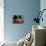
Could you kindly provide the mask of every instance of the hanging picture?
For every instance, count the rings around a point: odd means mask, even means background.
[[[20,24],[24,23],[24,17],[21,15],[13,15],[12,20],[14,25],[15,24]]]

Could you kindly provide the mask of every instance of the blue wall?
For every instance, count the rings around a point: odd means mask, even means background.
[[[34,23],[33,20],[35,16],[36,18],[36,16],[35,12],[40,9],[40,0],[5,0],[5,6],[4,9],[5,7],[4,12],[5,17],[4,15],[5,19],[5,24],[4,22],[5,26],[4,24],[5,28],[5,40],[12,41],[17,41],[21,38],[25,36],[31,29],[31,28]],[[24,15],[24,24],[12,24],[12,16],[15,15]]]
[[[43,12],[42,18],[43,16],[43,21],[44,22],[40,21],[40,25],[45,26],[46,28],[46,10]],[[46,4],[46,0],[41,0],[40,3],[40,10],[43,11],[41,10],[46,9]]]

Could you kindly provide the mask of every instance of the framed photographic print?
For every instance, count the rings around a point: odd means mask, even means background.
[[[12,20],[14,25],[15,24],[20,24],[24,23],[24,17],[21,15],[13,15]]]

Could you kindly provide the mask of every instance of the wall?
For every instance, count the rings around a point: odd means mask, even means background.
[[[10,41],[17,41],[21,38],[25,36],[31,29],[33,24],[35,24],[33,21],[34,17],[38,16],[34,13],[38,11],[39,11],[40,7],[40,0],[5,0],[4,3],[5,1],[4,5],[5,3],[4,10],[4,17],[5,19],[4,20],[5,24],[4,22],[5,26],[4,24],[5,28],[5,33],[4,31],[5,35],[5,40]],[[12,21],[12,16],[15,15],[20,15],[18,14],[24,15],[24,24],[13,24]]]
[[[40,25],[46,26],[46,10],[43,12],[43,17],[42,15],[43,19],[43,23],[41,20]],[[41,11],[44,9],[46,9],[46,4],[46,0],[41,0],[40,3],[41,1],[40,6]]]

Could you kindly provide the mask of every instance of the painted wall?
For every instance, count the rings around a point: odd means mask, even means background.
[[[44,9],[46,9],[46,0],[41,0],[40,3],[41,1],[40,6],[41,11]],[[43,12],[43,17],[44,21],[43,22],[41,21],[40,25],[46,26],[46,11]]]
[[[40,0],[5,0],[4,3],[5,1],[4,11],[5,23],[4,22],[5,26],[4,24],[5,28],[5,40],[10,41],[17,41],[21,38],[25,36],[31,29],[32,25],[36,23],[33,22],[34,17],[38,16],[34,13],[38,11],[39,11],[40,7]],[[18,14],[23,15],[24,15],[24,24],[13,24],[12,21],[12,16],[15,15],[20,15]]]

